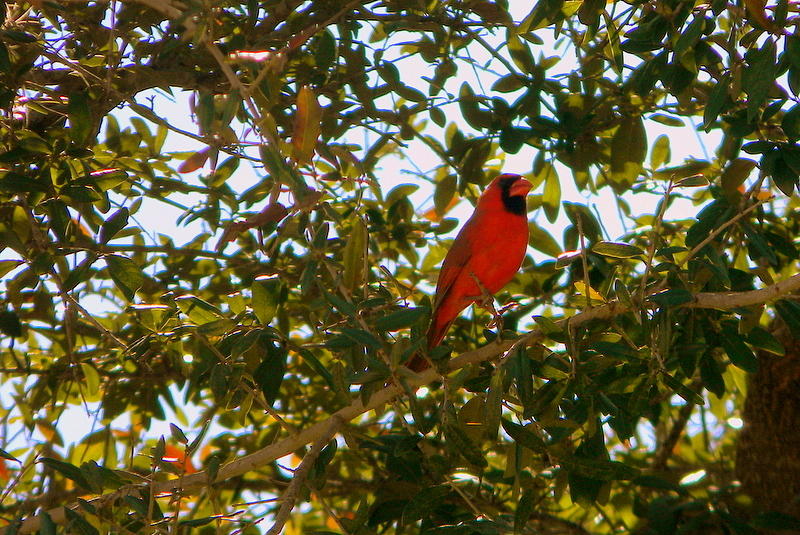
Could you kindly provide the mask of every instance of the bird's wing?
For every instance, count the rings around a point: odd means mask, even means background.
[[[433,307],[435,311],[447,297],[454,284],[468,265],[474,253],[474,227],[473,221],[471,218],[458,234],[455,239],[443,262],[437,283],[436,294],[436,299]]]

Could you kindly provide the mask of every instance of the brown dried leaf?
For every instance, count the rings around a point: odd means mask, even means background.
[[[242,221],[231,222],[226,227],[216,247],[217,252],[222,250],[226,244],[234,240],[242,233],[253,228],[262,226],[268,223],[275,222],[279,222],[288,215],[288,209],[283,205],[279,203],[274,203],[267,206],[260,212],[253,215]]]
[[[177,169],[179,173],[190,173],[199,170],[207,161],[209,157],[210,147],[207,147],[194,153],[182,163],[180,165]]]
[[[292,138],[293,156],[297,162],[302,164],[310,162],[320,133],[321,127],[322,110],[313,91],[307,86],[303,86],[297,95],[297,107]]]

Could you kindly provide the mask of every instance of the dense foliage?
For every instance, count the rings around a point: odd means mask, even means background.
[[[721,533],[797,527],[790,494],[785,504],[746,492],[754,460],[736,464],[735,447],[749,376],[785,349],[773,332],[777,317],[792,335],[800,333],[800,306],[788,294],[797,287],[796,192],[800,170],[800,41],[796,4],[747,0],[616,2],[545,0],[524,7],[505,1],[322,1],[32,0],[6,3],[0,14],[0,242],[2,363],[0,518],[12,532],[147,533],[258,533],[261,529],[358,534],[412,531],[448,533]],[[528,207],[565,224],[562,237],[531,222],[531,255],[497,300],[506,305],[502,335],[485,327],[492,317],[480,308],[458,320],[446,339],[457,359],[435,350],[437,368],[417,376],[401,366],[422,344],[437,270],[458,220],[447,216],[458,198],[471,202],[500,170],[523,172],[537,186]],[[648,135],[655,125],[696,129],[710,155],[681,162],[670,161],[671,137]],[[598,194],[612,199],[629,232],[608,237],[594,207]],[[432,192],[433,209],[425,213],[408,198],[417,188]],[[75,416],[93,421],[75,442],[63,438]],[[525,155],[531,169],[504,169],[505,155]],[[562,191],[570,181],[588,202],[562,202]],[[175,153],[164,150],[186,137],[201,150]],[[408,171],[399,187],[381,179],[401,167]],[[423,152],[436,160],[431,169],[413,168]],[[166,437],[152,430],[160,421],[172,424]]]

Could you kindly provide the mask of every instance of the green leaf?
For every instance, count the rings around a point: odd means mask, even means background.
[[[341,330],[343,335],[347,338],[370,349],[375,350],[381,349],[382,345],[381,341],[379,340],[373,335],[367,331],[360,329],[356,329],[347,327],[343,327]]]
[[[89,401],[98,401],[97,395],[99,394],[100,388],[100,377],[98,371],[90,364],[84,362],[80,364],[88,394],[87,399]]]
[[[343,263],[344,267],[343,282],[344,286],[350,290],[354,290],[363,284],[366,270],[368,236],[368,232],[366,226],[360,218],[356,217],[347,239],[343,254]]]
[[[94,492],[95,490],[85,477],[80,468],[69,463],[52,458],[42,457],[37,461],[61,474],[71,480],[77,485],[83,489],[90,492]]]
[[[525,427],[504,418],[501,418],[501,423],[504,430],[516,443],[529,449],[535,452],[541,452],[546,450],[546,446],[543,440],[536,434]]]
[[[308,484],[311,489],[321,489],[325,485],[327,474],[327,468],[337,452],[338,446],[337,440],[333,439],[324,447],[310,469],[308,477]]]
[[[172,438],[177,442],[184,445],[188,444],[188,439],[182,430],[178,426],[173,423],[169,423]]]
[[[24,31],[8,29],[3,29],[5,30],[0,30],[0,37],[23,44],[32,43],[36,42],[38,39],[35,35]]]
[[[691,23],[683,30],[674,46],[673,50],[676,56],[681,56],[693,49],[702,35],[705,28],[705,15],[701,12],[695,15]]]
[[[35,179],[13,172],[5,172],[0,179],[0,191],[10,193],[21,193],[40,192],[44,193],[48,192],[51,185],[50,183]]]
[[[427,487],[416,493],[412,499],[405,505],[402,515],[402,524],[407,525],[415,522],[420,519],[424,519],[430,512],[439,507],[443,500],[453,492],[451,485],[438,485],[431,487]]]
[[[457,178],[455,174],[449,174],[436,184],[433,197],[435,210],[438,216],[441,217],[445,216],[448,210],[450,204],[455,194],[457,186]]]
[[[800,104],[798,104],[789,109],[785,114],[781,122],[781,127],[787,137],[791,141],[797,141],[800,137]]]
[[[57,526],[47,511],[42,511],[39,514],[40,520],[39,535],[58,535]]]
[[[753,346],[778,356],[785,356],[785,348],[771,333],[762,327],[757,326],[754,327],[747,333],[746,340]]]
[[[13,338],[17,338],[21,337],[23,333],[22,324],[18,315],[14,310],[0,310],[0,333]]]
[[[562,252],[561,246],[558,243],[547,231],[534,222],[529,222],[529,245],[539,251],[552,257],[558,257]]]
[[[682,495],[686,495],[686,491],[683,487],[663,478],[651,475],[642,475],[633,479],[633,483],[636,485],[659,490],[669,490]]]
[[[262,344],[266,350],[266,356],[253,373],[253,378],[263,393],[268,404],[273,405],[279,393],[281,385],[283,381],[286,369],[286,361],[288,354],[285,348],[276,344],[273,340],[262,340]]]
[[[484,110],[479,107],[479,100],[468,83],[464,82],[461,86],[458,100],[461,114],[468,125],[477,130],[488,128],[491,124],[491,113]]]
[[[704,405],[704,400],[700,394],[692,390],[677,379],[671,375],[665,372],[662,372],[662,376],[666,385],[670,388],[678,395],[686,401],[698,405]]]
[[[726,194],[730,195],[734,195],[738,192],[738,188],[742,185],[755,168],[757,164],[754,160],[743,158],[737,158],[728,163],[720,178],[721,185]]]
[[[542,197],[543,207],[548,220],[552,223],[557,219],[560,207],[561,195],[561,187],[559,178],[554,167],[550,162],[546,162],[543,166],[541,171],[536,175],[544,176],[545,185]]]
[[[706,177],[701,174],[696,175],[688,177],[682,179],[675,182],[674,187],[707,187],[710,183]]]
[[[712,86],[703,114],[703,127],[706,132],[709,132],[720,113],[729,105],[731,100],[728,94],[730,83],[730,74],[726,73]]]
[[[79,145],[83,145],[89,141],[89,137],[92,133],[92,117],[89,105],[89,98],[87,92],[83,91],[77,91],[70,94],[67,109],[70,126],[69,132],[71,140]]]
[[[260,276],[255,278],[251,287],[252,297],[251,303],[253,311],[261,324],[265,326],[270,324],[278,309],[282,288],[282,282],[278,275]]]
[[[446,438],[453,447],[453,449],[465,458],[470,464],[480,467],[486,467],[488,464],[480,449],[458,425],[452,424],[444,424],[444,433]]]
[[[514,515],[514,533],[518,534],[527,532],[526,525],[532,514],[533,513],[537,498],[536,495],[532,489],[526,489],[517,503]]]
[[[599,241],[602,237],[601,228],[599,223],[592,212],[586,204],[569,202],[565,201],[563,204],[566,214],[577,230],[578,227],[582,228],[584,234],[589,242]],[[580,219],[580,226],[578,222]]]
[[[104,257],[108,270],[109,275],[117,287],[129,301],[133,301],[136,292],[144,283],[146,279],[144,275],[136,263],[129,258],[121,255],[108,255]]]
[[[118,232],[125,228],[128,222],[129,216],[129,208],[123,207],[116,211],[102,223],[99,233],[99,241],[104,244],[111,240]]]
[[[211,419],[206,419],[201,430],[198,434],[186,448],[186,456],[189,457],[197,450],[211,425],[212,421]]]
[[[208,517],[195,518],[187,520],[181,520],[179,523],[180,526],[191,527],[198,527],[206,525],[214,521],[219,519],[219,516],[212,516]]]
[[[302,164],[310,162],[320,134],[321,128],[322,110],[314,93],[308,86],[303,86],[298,93],[292,139],[293,155],[296,161]]]
[[[726,389],[724,380],[720,368],[711,352],[707,351],[701,358],[699,364],[701,378],[706,389],[720,398],[724,395]]]
[[[694,297],[692,293],[683,289],[676,288],[672,289],[668,289],[649,296],[647,300],[655,303],[661,307],[676,307],[689,302],[693,301]]]
[[[669,136],[662,134],[657,137],[651,148],[650,163],[651,168],[656,169],[663,166],[670,161],[671,157],[670,143]]]
[[[704,207],[697,215],[697,222],[692,225],[686,233],[685,242],[687,247],[694,247],[698,245],[708,237],[712,231],[725,222],[731,217],[734,212],[731,206],[724,202],[717,200]]]
[[[648,117],[648,119],[653,121],[667,126],[676,127],[681,127],[685,126],[682,120],[673,116],[657,113]]]
[[[626,191],[639,175],[647,152],[647,136],[641,116],[636,117],[630,116],[622,119],[611,140],[611,163],[610,167],[612,183],[618,185],[617,191]]]
[[[501,417],[503,406],[502,404],[504,395],[503,385],[504,379],[504,367],[498,367],[493,374],[491,378],[484,407],[485,414],[483,419],[485,428],[485,435],[491,441],[497,440],[497,435],[501,421]]]
[[[534,72],[536,68],[535,62],[532,54],[527,44],[520,40],[510,26],[506,34],[506,43],[512,60],[522,73],[526,74]]]
[[[447,123],[447,119],[445,114],[440,108],[436,107],[431,107],[428,111],[431,119],[436,125],[443,128]]]
[[[65,515],[68,520],[66,527],[66,533],[84,535],[99,535],[99,531],[86,520],[76,512],[70,508],[64,508]]]
[[[792,196],[795,189],[798,188],[798,183],[800,176],[794,168],[788,164],[785,158],[781,154],[774,159],[771,171],[771,175],[775,184],[781,192],[788,196]],[[770,155],[765,155],[765,158]]]
[[[259,146],[259,153],[265,168],[273,179],[283,184],[288,185],[295,197],[301,204],[311,193],[305,181],[297,170],[289,165],[280,150],[269,144],[264,143]]]
[[[0,448],[0,458],[1,458],[13,461],[21,464],[21,463],[17,458],[10,454],[6,451],[4,449]]]
[[[758,360],[739,334],[735,323],[726,321],[722,325],[722,334],[720,341],[729,358],[734,365],[750,373],[755,373],[758,368]]]
[[[591,247],[591,251],[602,256],[605,256],[615,258],[632,258],[644,254],[644,251],[638,247],[623,243],[617,242],[600,241]]]
[[[377,320],[375,324],[376,329],[380,331],[395,331],[409,327],[415,324],[422,318],[426,316],[430,311],[428,307],[408,307],[391,313]]]
[[[492,92],[500,92],[504,93],[513,92],[523,88],[524,86],[524,78],[518,74],[512,73],[497,79],[493,84],[491,88]]]
[[[774,41],[770,36],[761,47],[748,50],[745,56],[748,66],[742,70],[742,88],[748,94],[747,105],[747,120],[752,121],[758,114],[761,107],[766,100],[771,89],[775,85],[776,73],[776,46]]]
[[[407,200],[407,198],[419,189],[419,186],[415,184],[399,184],[390,190],[385,198],[384,205],[388,208],[399,201],[403,200]]]
[[[682,179],[706,172],[711,166],[710,162],[703,160],[693,160],[681,165],[659,169],[653,173],[653,179],[670,180],[674,182],[678,181]]]
[[[176,303],[183,313],[187,315],[196,325],[201,325],[215,321],[223,318],[222,313],[215,307],[209,303],[193,295],[185,295],[174,298]]]
[[[7,75],[11,72],[11,64],[10,59],[6,45],[0,41],[0,72],[1,72]]]
[[[793,337],[800,338],[800,304],[787,299],[780,299],[775,302],[775,308],[778,314],[787,326],[792,334]]]
[[[629,480],[633,479],[639,476],[641,470],[629,466],[621,462],[602,459],[597,459],[575,456],[573,455],[566,458],[560,459],[560,463],[569,471],[584,477],[600,481]]]

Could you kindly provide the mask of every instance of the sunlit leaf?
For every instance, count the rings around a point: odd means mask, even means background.
[[[134,261],[127,257],[120,255],[107,255],[104,259],[108,268],[109,275],[118,288],[129,301],[132,301],[136,292],[144,283],[146,279],[141,270]]]
[[[296,107],[297,107],[292,135],[293,157],[300,163],[308,163],[313,155],[321,129],[322,110],[314,93],[308,86],[303,86],[298,93]]]
[[[630,245],[625,243],[601,241],[593,245],[591,249],[593,253],[615,258],[630,258],[644,254],[644,251],[638,247]]]

